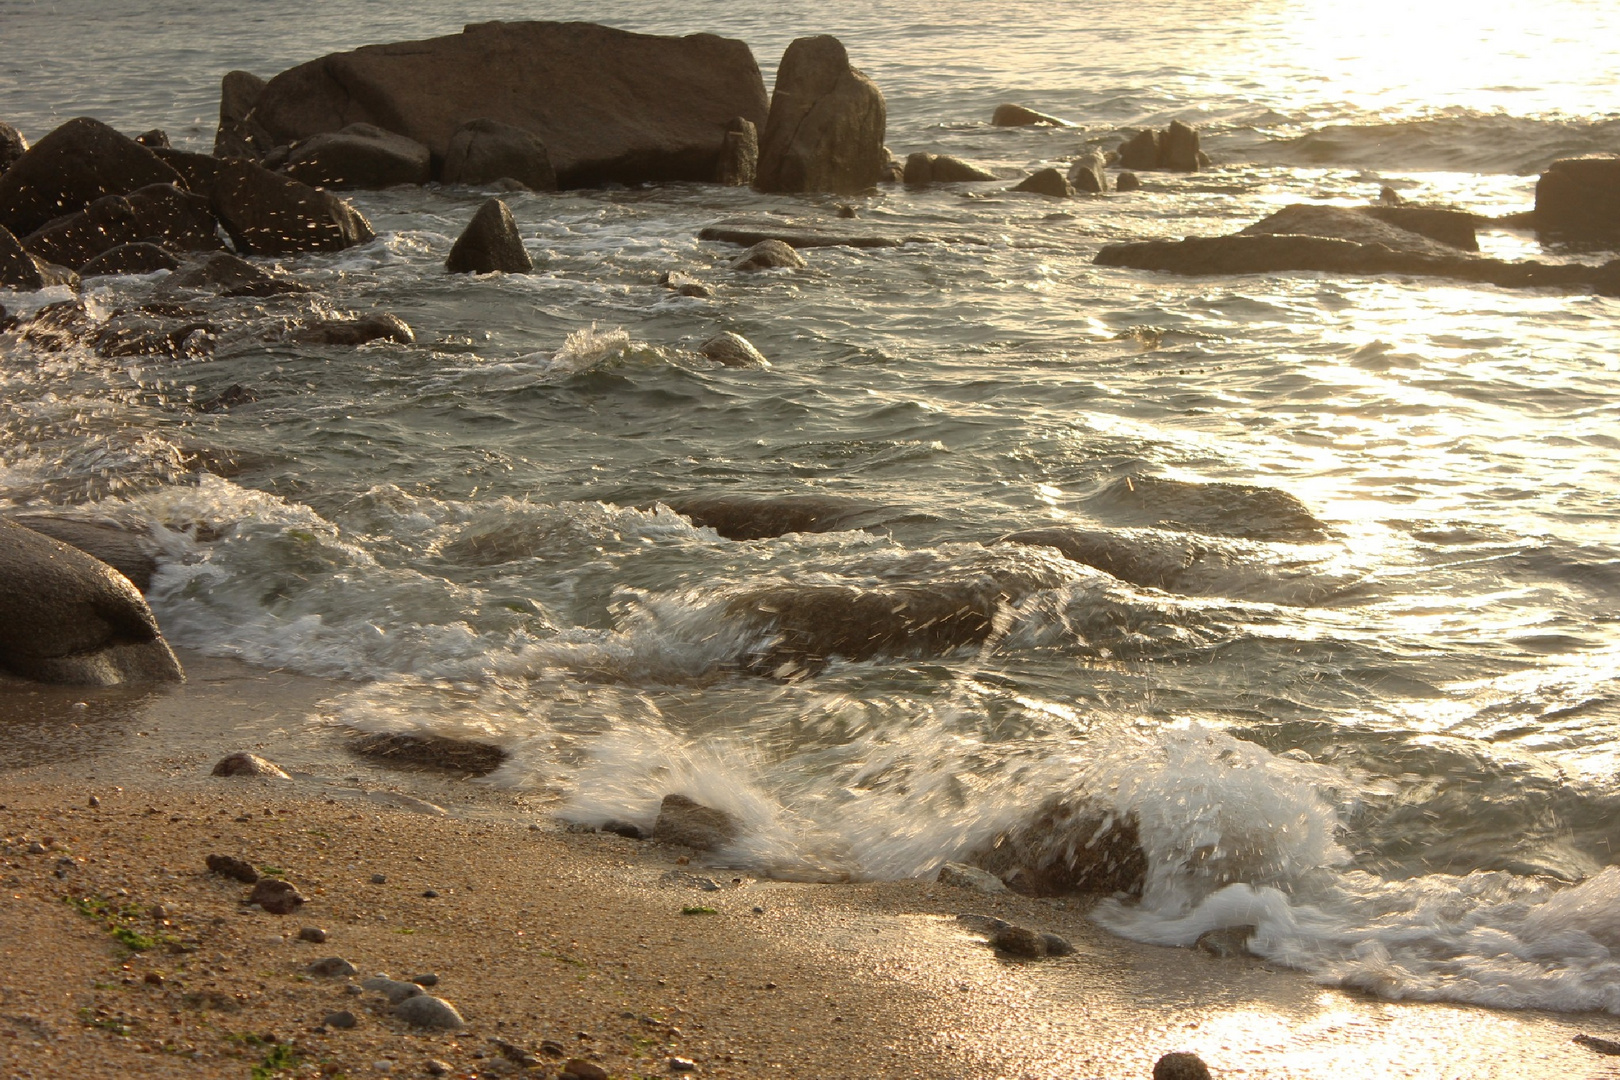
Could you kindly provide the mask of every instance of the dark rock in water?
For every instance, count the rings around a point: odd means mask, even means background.
[[[30,254],[10,231],[0,225],[0,287],[28,292],[45,288],[47,283],[40,259]]]
[[[1071,165],[1067,178],[1077,191],[1094,194],[1102,193],[1108,191],[1103,154],[1096,151],[1092,151],[1077,158]]]
[[[413,330],[399,317],[391,314],[381,313],[363,316],[357,319],[328,319],[311,324],[294,332],[291,339],[304,344],[322,344],[344,346],[358,346],[375,340],[385,340],[401,344],[413,344],[416,339]]]
[[[221,163],[212,201],[214,212],[241,251],[262,255],[290,254],[308,251],[336,251],[367,242],[375,237],[368,220],[348,203],[338,197],[277,174],[246,160],[234,159]]]
[[[161,129],[153,128],[134,137],[137,143],[150,149],[163,148],[170,148],[170,141],[165,131]]]
[[[110,195],[96,200],[80,212],[57,219],[21,240],[32,254],[51,262],[77,269],[99,254],[120,244],[138,239],[138,227],[131,204],[121,195]]]
[[[760,142],[760,155],[755,186],[764,192],[814,192],[855,193],[875,185],[882,177],[887,160],[884,144],[887,111],[883,96],[872,80],[850,65],[844,46],[836,37],[823,35],[796,39],[785,52],[778,69],[768,117]]]
[[[1441,208],[1401,205],[1376,204],[1357,208],[1363,213],[1395,227],[1435,240],[1450,247],[1465,251],[1477,252],[1479,248],[1476,231],[1476,216],[1468,212]]]
[[[1119,165],[1122,169],[1138,171],[1151,171],[1159,168],[1161,135],[1153,130],[1142,130],[1118,147]]]
[[[137,189],[124,198],[112,197],[120,207],[126,207],[129,215],[128,232],[114,238],[119,242],[146,242],[159,244],[171,251],[221,251],[225,246],[218,234],[218,226],[208,199],[172,184],[156,184]],[[91,215],[103,199],[84,210],[83,215]]]
[[[80,300],[74,300],[50,304],[38,309],[24,325],[22,332],[23,339],[43,351],[58,351],[79,343],[88,335],[95,331],[96,325]]]
[[[754,183],[757,173],[759,154],[759,137],[757,125],[743,117],[736,117],[728,126],[717,162],[714,180],[719,184],[729,186],[748,186]]]
[[[280,915],[290,914],[307,901],[290,882],[276,878],[262,877],[256,882],[248,900],[249,904],[256,904],[268,913]]]
[[[1053,527],[1016,532],[1002,537],[997,542],[1052,547],[1072,561],[1091,566],[1121,580],[1134,584],[1159,589],[1174,589],[1179,578],[1203,555],[1203,549],[1191,543],[1184,543],[1168,550],[1161,546],[1148,546],[1136,538],[1095,530],[1086,530],[1067,527]]]
[[[14,127],[0,121],[0,173],[5,173],[29,148],[26,138]]]
[[[142,275],[178,269],[179,262],[161,246],[149,243],[126,243],[110,249],[92,259],[80,268],[81,277],[90,277],[102,275]]]
[[[1209,930],[1199,936],[1194,946],[1197,950],[1219,958],[1229,958],[1250,955],[1247,945],[1257,929],[1252,925],[1243,925]]]
[[[711,288],[691,275],[678,271],[669,271],[661,275],[659,283],[683,296],[702,298],[714,295]]]
[[[229,71],[222,79],[218,126],[214,146],[214,156],[223,159],[235,158],[260,159],[276,145],[276,139],[252,116],[259,98],[266,86],[265,81],[247,71]]]
[[[254,116],[278,142],[294,142],[359,121],[375,124],[426,145],[437,158],[448,160],[450,138],[467,122],[485,117],[529,131],[545,144],[560,187],[676,180],[711,181],[728,123],[737,115],[762,124],[766,114],[765,88],[747,44],[702,33],[676,38],[632,33],[583,22],[487,22],[468,25],[462,33],[420,41],[375,45],[323,57],[284,72],[272,79],[255,104]]]
[[[418,142],[368,123],[352,123],[335,132],[322,132],[300,142],[292,148],[285,171],[296,180],[313,186],[341,189],[380,189],[394,186],[426,184],[431,178],[431,155],[427,147]]]
[[[209,201],[210,209],[221,166],[220,159],[205,155],[180,150],[159,148],[153,152],[162,161],[180,175],[187,190]]]
[[[177,272],[166,283],[171,289],[210,292],[226,297],[263,297],[281,294],[308,292],[305,287],[286,277],[268,272],[234,255],[219,253],[200,263],[190,265]]]
[[[764,539],[792,533],[814,533],[864,527],[894,515],[894,508],[831,495],[756,496],[718,493],[676,496],[663,500],[671,509],[691,519],[695,526],[712,528],[723,538],[740,541]]]
[[[1134,172],[1122,171],[1117,176],[1115,182],[1115,191],[1120,193],[1135,191],[1141,189],[1141,182],[1139,178]]]
[[[1130,519],[1131,524],[1150,525],[1206,534],[1253,539],[1308,542],[1324,538],[1329,530],[1297,497],[1278,489],[1233,483],[1199,483],[1152,476],[1121,477],[1087,500],[1088,507],[1112,517]]]
[[[98,353],[105,357],[153,356],[174,359],[194,359],[211,355],[219,328],[207,320],[195,318],[177,322],[148,316],[138,311],[119,313],[102,325],[94,334],[94,345]]]
[[[446,263],[446,270],[451,273],[531,273],[534,263],[523,245],[514,220],[507,205],[499,199],[490,199],[482,205],[453,246]]]
[[[248,884],[255,884],[261,879],[258,871],[249,862],[230,856],[213,854],[206,857],[206,865],[210,872]]]
[[[1383,218],[1380,212],[1388,209],[1370,206],[1352,208],[1307,204],[1291,204],[1244,228],[1239,235],[1299,235],[1341,239],[1364,245],[1382,245],[1394,251],[1409,252],[1443,258],[1454,258],[1457,254],[1453,246]]]
[[[486,117],[480,117],[461,125],[450,138],[441,174],[442,183],[475,186],[487,185],[505,178],[514,179],[525,188],[536,191],[551,191],[557,188],[556,176],[545,144],[530,131]]]
[[[1555,160],[1538,179],[1534,212],[1536,228],[1549,233],[1577,238],[1612,240],[1620,238],[1620,155],[1588,155]]]
[[[110,566],[73,547],[9,521],[0,521],[0,665],[14,674],[44,682],[110,686],[133,683],[183,681],[182,669],[161,634],[153,615],[134,584]]]
[[[1171,122],[1165,133],[1160,146],[1159,167],[1168,171],[1183,172],[1198,172],[1201,165],[1200,137],[1196,129],[1176,119]]]
[[[780,240],[766,239],[758,242],[752,247],[738,260],[731,265],[734,270],[745,271],[779,268],[804,268],[807,264],[794,248]]]
[[[119,571],[144,593],[149,587],[157,562],[148,542],[131,530],[115,526],[63,517],[37,514],[24,514],[12,518],[16,523],[78,549]]]
[[[698,351],[707,358],[728,367],[766,369],[772,366],[747,339],[735,333],[727,331],[716,335],[703,343]]]
[[[941,237],[929,235],[895,235],[849,232],[837,227],[797,226],[761,221],[736,221],[707,226],[700,230],[698,239],[722,241],[750,247],[768,240],[775,240],[795,249],[842,246],[861,248],[895,248],[911,243],[941,243]],[[981,243],[986,241],[970,237],[954,237],[958,242]]]
[[[0,304],[0,333],[8,331],[14,328],[17,324],[17,320],[8,314],[4,306]]]
[[[348,746],[354,753],[383,759],[392,764],[413,766],[482,776],[494,772],[506,760],[506,753],[498,747],[470,740],[454,739],[431,735],[375,733],[357,737]]]
[[[1056,198],[1072,198],[1076,192],[1064,175],[1055,168],[1046,168],[1036,172],[1010,190],[1017,192],[1033,193]]]
[[[847,203],[839,203],[836,208],[838,217],[842,219],[854,219],[860,217],[856,207]]]
[[[221,412],[240,405],[250,404],[258,400],[257,392],[240,384],[232,384],[219,394],[198,403],[196,407],[200,412],[209,413]]]
[[[646,833],[638,824],[617,820],[610,820],[602,825],[599,831],[638,841],[648,838]]]
[[[0,224],[19,237],[33,232],[54,219],[79,212],[95,200],[110,194],[127,194],[150,184],[179,183],[180,177],[149,150],[97,120],[82,117],[68,121],[43,138],[0,176]]]
[[[1155,1064],[1152,1076],[1154,1080],[1211,1080],[1211,1075],[1206,1065],[1196,1054],[1184,1052],[1176,1052],[1162,1056]]]
[[[289,775],[273,762],[252,753],[239,752],[227,756],[216,763],[210,775],[223,777],[242,776],[281,779],[290,779]]]
[[[652,835],[653,839],[661,842],[682,845],[700,850],[714,850],[734,841],[740,832],[740,824],[729,814],[724,811],[702,805],[684,795],[671,794],[664,796]]]
[[[970,857],[971,862],[997,875],[1014,890],[1033,896],[1088,895],[1123,893],[1139,895],[1146,879],[1147,859],[1141,847],[1136,819],[1083,800],[1051,803],[1029,821],[998,836],[990,845]]]
[[[1013,103],[1004,103],[995,108],[992,118],[992,125],[1000,127],[1009,127],[1043,125],[1066,127],[1074,126],[1069,122]]]
[[[975,182],[989,181],[997,178],[993,174],[979,167],[950,156],[927,153],[912,153],[906,160],[903,176],[904,182],[909,185],[926,185],[932,183]]]
[[[1015,925],[1009,925],[995,931],[990,938],[990,944],[999,951],[1011,956],[1027,959],[1038,959],[1047,956],[1048,952],[1045,940],[1040,933],[1029,928]]]

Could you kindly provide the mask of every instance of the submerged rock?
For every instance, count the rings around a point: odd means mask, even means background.
[[[350,750],[361,755],[383,759],[391,764],[406,765],[481,776],[494,772],[506,761],[506,753],[497,746],[466,739],[455,739],[432,735],[396,733],[375,733],[358,736],[348,744]]]
[[[733,332],[726,331],[712,337],[702,344],[698,351],[707,358],[728,367],[760,369],[771,368],[769,361],[745,338]]]
[[[533,261],[524,247],[510,209],[500,199],[490,199],[482,205],[453,246],[446,262],[446,270],[451,273],[531,273],[534,267]]]
[[[1089,895],[1121,893],[1139,894],[1145,882],[1147,859],[1141,847],[1135,818],[1085,800],[1052,802],[1025,823],[1007,831],[972,856],[970,861],[994,874],[1018,892],[1036,896]]]
[[[386,313],[377,313],[353,319],[328,319],[313,323],[294,331],[291,336],[294,341],[305,344],[320,344],[355,347],[375,340],[384,340],[402,344],[414,344],[416,339],[413,330],[400,317]]]
[[[487,185],[509,177],[530,191],[556,191],[557,181],[547,148],[541,139],[528,130],[485,117],[478,117],[464,124],[450,137],[440,178],[443,183],[473,186]]]
[[[1075,194],[1075,190],[1064,175],[1055,168],[1047,168],[1035,172],[1010,190],[1017,192],[1032,193],[1055,198],[1072,198]]]
[[[484,118],[529,131],[545,145],[559,185],[565,188],[675,180],[711,181],[729,122],[738,116],[763,124],[767,102],[758,66],[745,43],[708,34],[671,37],[638,34],[586,22],[473,22],[460,33],[418,41],[374,45],[322,57],[278,74],[257,98],[252,114],[277,141],[290,143],[357,122],[373,123],[425,145],[438,159],[447,160],[453,135],[467,123]]]
[[[149,150],[97,120],[83,117],[68,121],[41,139],[0,176],[0,224],[18,236],[28,235],[56,218],[76,213],[107,194],[124,195],[150,184],[179,184],[180,176]]]
[[[935,183],[987,181],[996,179],[993,173],[951,156],[919,152],[907,156],[902,177],[906,185],[919,186]]]
[[[997,106],[993,113],[991,124],[995,126],[1004,127],[1046,125],[1062,127],[1074,126],[1069,122],[1056,117],[1033,110],[1018,104],[1005,103]]]
[[[652,834],[652,839],[665,843],[682,845],[700,850],[716,850],[735,840],[740,832],[740,822],[724,811],[703,805],[682,794],[669,794],[664,797]]]
[[[109,686],[130,683],[183,681],[184,675],[143,598],[131,582],[112,567],[75,548],[10,521],[0,520],[0,666],[18,675],[43,682]]]
[[[747,271],[781,268],[804,268],[807,264],[803,257],[799,255],[795,249],[783,241],[775,239],[766,239],[758,242],[752,247],[738,260],[731,265],[734,270]]]
[[[882,93],[872,81],[850,64],[844,45],[835,37],[821,35],[793,40],[782,57],[763,134],[755,186],[764,192],[811,192],[856,193],[875,185],[882,177],[888,158],[884,145],[886,107]]]
[[[712,528],[723,538],[740,541],[764,539],[792,533],[816,533],[863,527],[895,514],[894,508],[833,495],[756,496],[726,493],[671,496],[664,503],[692,521],[695,526]]]
[[[712,296],[713,292],[711,288],[693,276],[680,271],[668,271],[660,276],[658,283],[682,296],[701,298]]]
[[[336,131],[317,134],[294,145],[289,155],[285,171],[296,180],[313,186],[344,189],[378,189],[401,185],[421,185],[431,180],[431,153],[421,143],[368,123],[352,123]]]
[[[1258,540],[1311,541],[1323,539],[1329,530],[1298,498],[1282,490],[1254,485],[1223,483],[1198,483],[1148,475],[1116,479],[1086,502],[1097,511],[1137,524]]]
[[[1141,537],[1065,527],[1051,527],[1017,532],[999,538],[997,542],[1052,547],[1072,561],[1088,565],[1129,583],[1159,589],[1174,589],[1188,569],[1205,554],[1205,549],[1188,541],[1169,546],[1162,543],[1148,543]]]

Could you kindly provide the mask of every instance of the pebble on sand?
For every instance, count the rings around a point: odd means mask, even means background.
[[[443,999],[420,993],[406,999],[395,1006],[394,1015],[414,1026],[447,1030],[455,1030],[465,1026],[465,1021],[453,1005]]]
[[[331,1012],[325,1016],[322,1022],[325,1027],[336,1029],[353,1029],[357,1024],[357,1018],[354,1013],[347,1010]]]
[[[272,878],[260,878],[248,899],[249,903],[258,905],[267,912],[280,915],[292,914],[306,900],[290,882]]]
[[[346,977],[356,973],[357,969],[354,965],[342,957],[332,956],[311,963],[306,970],[313,975],[329,977]]]
[[[305,927],[299,930],[298,939],[301,941],[318,944],[327,941],[328,935],[324,929],[316,927]]]

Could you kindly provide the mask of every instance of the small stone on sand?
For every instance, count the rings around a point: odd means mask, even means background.
[[[457,1010],[449,1002],[433,996],[420,993],[397,1004],[394,1010],[396,1016],[415,1026],[448,1030],[460,1029],[466,1023]]]

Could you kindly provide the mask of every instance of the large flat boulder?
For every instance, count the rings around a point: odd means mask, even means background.
[[[886,103],[876,84],[849,63],[846,49],[836,37],[820,35],[793,40],[783,56],[771,100],[770,113],[762,134],[755,185],[760,191],[855,193],[876,185],[887,171],[888,153],[884,146]]]
[[[1557,234],[1612,240],[1620,237],[1620,155],[1589,155],[1557,160],[1539,177],[1536,189],[1535,222],[1538,229]]]
[[[758,66],[745,43],[702,33],[676,38],[632,33],[589,23],[493,22],[468,25],[461,34],[419,41],[369,46],[309,62],[275,76],[254,103],[253,118],[281,142],[294,142],[363,121],[422,143],[442,163],[455,133],[470,121],[485,118],[527,130],[545,145],[561,188],[666,180],[708,180],[713,178],[728,126],[738,116],[763,125],[768,107]]]
[[[76,548],[9,521],[0,521],[0,668],[26,678],[55,683],[103,685],[184,680],[181,668],[163,639],[153,615],[134,585],[118,571]]]
[[[41,139],[0,176],[0,224],[18,236],[26,236],[57,218],[78,212],[105,195],[125,195],[149,184],[183,183],[179,175],[147,148],[94,119],[83,117],[68,121]]]

